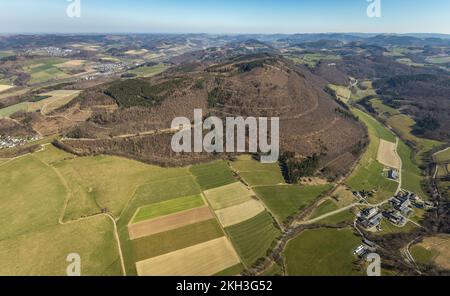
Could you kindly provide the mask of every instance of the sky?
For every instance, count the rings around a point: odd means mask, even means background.
[[[386,33],[441,33],[450,34],[450,0],[70,0],[81,2],[80,17],[68,17],[67,7],[74,3],[69,0],[0,0],[0,33],[179,33],[260,33],[264,34],[281,33],[314,33],[337,32]],[[381,17],[368,18],[367,7],[371,4],[367,1],[381,1]]]

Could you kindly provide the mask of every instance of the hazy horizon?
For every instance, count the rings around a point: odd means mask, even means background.
[[[438,34],[450,34],[450,19],[447,14],[450,9],[450,0],[411,0],[406,3],[402,0],[371,0],[381,2],[380,17],[368,17],[367,8],[371,3],[366,0],[348,0],[344,1],[324,0],[285,0],[281,1],[269,0],[218,0],[214,1],[202,0],[155,0],[145,1],[131,0],[127,1],[113,0],[72,0],[81,2],[80,17],[69,17],[66,11],[71,2],[64,0],[18,0],[12,1],[0,0],[0,32],[6,34],[39,34],[43,33],[54,34],[112,34],[125,33],[198,34],[202,33],[213,34],[282,34],[353,33],[358,32],[372,34],[417,34],[425,33]]]

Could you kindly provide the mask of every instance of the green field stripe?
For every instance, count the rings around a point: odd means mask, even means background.
[[[206,190],[224,186],[232,183],[236,182],[232,172],[225,161],[217,161],[211,163],[192,166],[190,169],[191,174],[195,177],[197,182],[203,190]]]
[[[246,266],[250,266],[255,263],[258,259],[266,256],[267,252],[276,238],[280,235],[280,231],[275,227],[272,219],[267,212],[264,212],[251,219],[225,229],[234,245],[236,250],[246,265]]]
[[[193,195],[191,196],[183,197],[151,205],[146,206],[139,208],[136,214],[132,220],[132,223],[136,223],[142,221],[167,215],[173,214],[179,212],[191,209],[200,207],[204,205],[204,201],[200,195]]]
[[[224,236],[224,234],[220,226],[215,219],[205,221],[190,225],[173,230],[131,241],[133,253],[133,257],[132,262],[141,261],[192,246]]]

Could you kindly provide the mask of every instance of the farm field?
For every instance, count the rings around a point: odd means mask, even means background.
[[[437,177],[440,178],[447,176],[449,173],[448,169],[447,169],[450,165],[438,165],[437,170]]]
[[[396,152],[396,143],[390,142],[384,140],[380,140],[380,143],[378,151],[377,160],[379,162],[387,167],[394,168],[398,170],[400,169],[400,160]]]
[[[320,61],[325,60],[336,61],[341,59],[341,57],[336,55],[327,54],[313,53],[314,54],[294,55],[288,55],[285,57],[293,61],[294,63],[307,65],[309,67],[314,68]]]
[[[12,51],[6,50],[8,51],[4,50],[6,51],[0,51],[0,59],[3,58],[11,56],[15,55],[14,54],[14,52]]]
[[[450,161],[450,148],[449,148],[435,155],[435,158],[438,163],[440,163]]]
[[[60,225],[59,220],[64,210],[64,202],[68,193],[68,189],[65,185],[65,180],[47,163],[60,157],[52,157],[51,149],[34,154],[25,156],[6,163],[0,167],[0,180],[2,187],[0,194],[0,225],[9,225],[0,231],[0,261],[4,263],[0,267],[0,273],[4,275],[64,275],[67,266],[66,257],[70,252],[78,252],[84,258],[88,258],[82,268],[82,275],[120,275],[121,271],[119,257],[111,220],[103,216],[94,217],[65,225]],[[17,216],[17,211],[24,213]]]
[[[321,195],[331,189],[333,185],[326,185],[306,186],[302,187],[295,185],[282,185],[278,186],[255,187],[254,189],[258,197],[262,199],[263,201],[280,222],[284,222],[288,217],[296,213],[309,205],[317,199]]]
[[[355,86],[352,90],[351,100],[355,102],[357,102],[364,98],[368,96],[378,96],[373,88],[372,81],[368,80],[367,80],[359,82],[361,83],[360,87],[359,85]]]
[[[41,59],[36,59],[26,62],[23,66],[24,71],[30,74],[31,78],[28,84],[36,84],[45,82],[56,79],[61,79],[68,78],[71,76],[60,69],[57,65],[62,64],[68,61],[67,59],[57,58],[39,58]]]
[[[72,253],[78,253],[82,259],[81,272],[82,276],[122,275],[117,244],[114,235],[113,225],[109,217],[99,216],[82,221],[65,225],[57,225],[46,227],[11,238],[0,241],[0,275],[55,275],[62,276],[66,275],[67,262],[66,257]]]
[[[197,208],[158,218],[144,221],[137,223],[128,225],[128,230],[130,239],[132,240],[175,229],[185,226],[209,220],[214,218],[214,217],[209,207],[203,207],[201,208]]]
[[[355,214],[354,214],[352,209],[350,209],[334,215],[327,217],[326,218],[319,221],[319,223],[324,224],[334,225],[342,223],[351,223],[353,222],[355,218]]]
[[[264,206],[256,200],[252,199],[248,201],[241,204],[222,209],[215,212],[222,226],[225,227],[231,226],[242,222],[250,219],[254,217],[260,213],[265,211]]]
[[[353,112],[367,125],[370,139],[369,146],[360,161],[357,167],[349,178],[347,179],[346,184],[354,190],[364,190],[368,191],[373,190],[377,190],[375,201],[382,201],[392,196],[395,192],[398,186],[398,183],[387,179],[383,174],[384,166],[375,159],[377,159],[380,142],[381,139],[391,142],[395,142],[396,140],[393,134],[372,117],[361,111],[353,108]]]
[[[427,58],[426,61],[433,64],[443,64],[450,63],[450,56],[432,56]]]
[[[264,257],[274,241],[280,234],[280,230],[275,227],[272,219],[267,212],[263,212],[255,217],[239,224],[231,226],[225,229],[229,236],[236,250],[244,262],[246,266],[250,266],[256,262],[259,258]]]
[[[219,187],[233,183],[237,182],[230,169],[225,161],[216,161],[211,163],[196,165],[191,167],[190,172],[194,175],[197,182],[203,190],[206,190]]]
[[[332,212],[338,209],[338,207],[332,200],[328,199],[323,202],[317,207],[309,218],[312,219],[322,216],[330,212]]]
[[[44,114],[47,114],[68,103],[75,98],[76,98],[81,91],[77,90],[57,90],[41,94],[38,96],[45,97],[49,97],[42,100],[35,102],[29,102],[28,111],[33,112],[39,110]]]
[[[318,223],[325,224],[329,224],[333,225],[345,222],[351,222],[355,219],[355,215],[353,214],[352,210],[348,210],[325,218],[318,221]],[[311,215],[308,219],[312,219],[320,217],[335,210],[339,209],[338,205],[331,199],[327,199],[315,209]]]
[[[232,184],[223,186],[221,187],[204,191],[206,197],[211,206],[215,210],[219,210],[240,204],[247,201],[251,199],[252,192],[245,187],[242,183],[238,182]]]
[[[14,87],[15,86],[8,85],[0,84],[0,92],[1,92],[5,91]]]
[[[232,162],[231,165],[239,174],[245,181],[245,182],[251,186],[269,185],[273,185],[284,184],[285,181],[281,173],[281,169],[277,163],[273,164],[263,164],[251,158],[251,156],[246,155],[244,156],[239,156],[237,160]]]
[[[143,261],[137,262],[136,265],[138,275],[167,276],[203,276],[212,275],[236,265],[240,262],[239,258],[233,248],[233,247],[226,237],[217,239],[193,246]]]
[[[24,103],[20,103],[1,109],[0,110],[0,118],[7,117],[8,117],[15,113],[19,111],[23,111],[27,112],[28,110],[28,103],[26,102],[22,102]]]
[[[129,50],[125,52],[125,54],[130,55],[140,55],[144,54],[148,52],[148,50],[144,49],[141,49],[137,50]]]
[[[330,84],[329,87],[330,88],[335,91],[338,98],[344,102],[347,102],[349,97],[351,96],[351,92],[347,87],[343,86]]]
[[[411,133],[412,128],[415,124],[414,120],[408,116],[403,114],[401,115],[397,115],[389,118],[387,123],[395,129],[401,136],[402,140],[406,141],[410,141],[414,143],[417,147],[418,152],[415,158],[418,164],[422,164],[423,154],[433,149],[434,147],[442,145],[443,143],[436,141],[417,137]]]
[[[159,203],[152,205],[146,206],[139,208],[132,220],[132,223],[136,223],[142,221],[183,211],[203,206],[204,202],[200,195],[195,195],[193,196],[183,197]]]
[[[171,199],[173,194],[177,195],[179,190],[187,195],[199,194],[200,190],[186,169],[166,169],[147,165],[134,161],[117,157],[105,156],[78,158],[58,163],[54,165],[68,181],[68,185],[72,193],[68,202],[65,219],[75,219],[81,216],[100,212],[105,207],[115,215],[120,215],[131,199],[144,201],[138,207]],[[137,208],[134,208],[130,218],[134,214]]]
[[[406,145],[403,141],[399,141],[398,151],[400,158],[401,156],[403,166],[402,169],[402,188],[414,192],[424,199],[428,199],[428,195],[423,191],[421,184],[424,178],[421,171],[418,167],[413,161],[414,157],[414,154],[411,148]]]
[[[320,229],[318,230],[306,230],[296,238],[289,242],[284,254],[287,267],[287,272],[289,275],[306,276],[361,275],[362,273],[354,269],[353,262],[356,258],[353,254],[354,249],[360,244],[360,239],[354,235],[352,229],[343,229],[339,230],[333,229]]]
[[[241,274],[245,269],[241,262],[239,263],[222,271],[218,273],[214,274],[214,276],[237,276]]]
[[[49,96],[49,97],[36,102],[24,102],[20,103],[1,109],[0,110],[0,117],[8,117],[18,111],[33,112],[40,110],[44,113],[49,113],[54,110],[68,103],[78,95],[81,92],[77,90],[59,90],[41,94],[39,95],[43,97]]]
[[[128,71],[128,73],[134,74],[138,76],[145,77],[149,77],[154,76],[163,72],[167,69],[167,66],[163,64],[157,64],[159,65],[149,66],[144,66]]]
[[[67,193],[67,190],[59,179],[57,174],[45,164],[32,155],[28,155],[5,164],[0,167],[0,179],[2,186],[0,202],[0,225],[9,225],[0,229],[0,240],[2,240],[58,224],[59,215],[62,210]],[[17,215],[18,212],[25,214]],[[28,186],[21,186],[26,183]]]
[[[429,264],[433,263],[443,269],[450,269],[450,237],[447,235],[439,235],[441,236],[429,237],[424,239],[421,243],[414,245],[411,249],[411,253],[417,262],[423,264]]]
[[[425,64],[421,63],[418,63],[414,62],[409,58],[399,58],[401,59],[397,59],[396,61],[403,64],[414,67],[425,67]]]
[[[388,118],[392,116],[399,115],[400,113],[398,110],[384,104],[382,100],[378,99],[371,99],[370,102],[372,106],[381,117],[386,117]]]

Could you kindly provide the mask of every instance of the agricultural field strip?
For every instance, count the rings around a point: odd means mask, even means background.
[[[175,229],[184,226],[208,220],[214,218],[214,217],[209,207],[205,206],[207,207],[203,207],[185,211],[174,214],[133,224],[128,225],[128,230],[131,241],[132,240]]]
[[[226,227],[234,225],[250,219],[256,216],[262,212],[266,209],[259,201],[252,199],[248,201],[238,205],[233,206],[223,209],[215,211],[216,214],[219,221],[223,227]]]
[[[131,220],[129,224],[132,224],[147,220],[169,215],[177,213],[195,208],[201,207],[205,205],[205,201],[203,200],[202,196],[198,195],[192,195],[173,199],[150,205],[140,206],[136,211]]]
[[[237,182],[232,184],[204,191],[204,193],[213,210],[218,210],[232,206],[237,205],[250,200],[253,193],[240,182]]]
[[[400,158],[397,153],[396,150],[396,143],[389,142],[384,140],[385,139],[380,139],[380,143],[378,151],[377,160],[378,161],[385,166],[399,170],[400,168]]]
[[[196,245],[170,253],[138,262],[136,264],[136,268],[140,276],[190,276],[205,276],[212,275],[240,263],[239,257],[227,237],[220,238]]]

